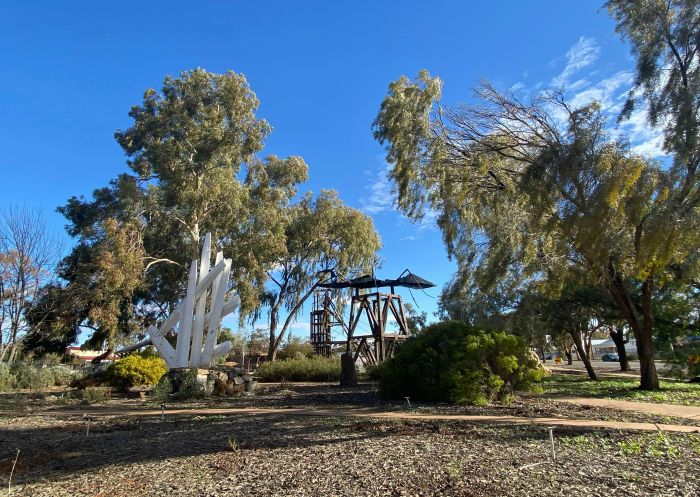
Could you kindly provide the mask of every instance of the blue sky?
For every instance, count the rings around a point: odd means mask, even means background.
[[[612,115],[619,107],[632,79],[633,62],[600,1],[400,2],[247,2],[231,1],[187,2],[3,2],[0,6],[0,136],[1,207],[19,204],[43,210],[52,229],[62,233],[64,221],[54,210],[72,195],[88,195],[126,169],[124,156],[113,138],[114,130],[130,126],[129,108],[140,102],[145,88],[159,88],[164,77],[197,67],[220,73],[230,69],[244,74],[261,102],[259,113],[274,127],[263,154],[302,155],[310,166],[309,190],[336,189],[345,202],[372,215],[384,242],[382,277],[395,277],[406,267],[439,285],[425,294],[413,292],[421,310],[433,314],[440,288],[455,270],[446,256],[439,231],[428,221],[418,226],[407,221],[392,205],[382,148],[372,139],[371,125],[389,83],[403,74],[413,76],[424,67],[444,81],[443,102],[454,104],[470,99],[470,90],[482,77],[524,96],[554,86],[564,86],[572,102],[598,99]],[[643,113],[637,113],[626,127],[639,151],[656,155],[659,145],[658,133],[645,127]],[[306,336],[306,317],[301,315],[295,331]]]

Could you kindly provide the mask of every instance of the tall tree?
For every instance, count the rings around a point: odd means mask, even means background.
[[[129,129],[117,131],[115,137],[129,158],[130,173],[121,175],[106,187],[95,190],[91,199],[73,197],[59,210],[68,220],[67,231],[78,241],[73,250],[62,262],[60,272],[64,284],[59,288],[46,289],[44,301],[71,301],[76,312],[71,320],[64,314],[54,316],[51,326],[35,337],[34,343],[39,347],[44,336],[51,343],[50,331],[67,339],[74,335],[74,320],[82,318],[82,325],[93,328],[94,345],[115,344],[115,340],[132,336],[172,310],[182,296],[189,260],[199,252],[200,234],[211,231],[214,239],[234,261],[234,272],[240,287],[243,313],[249,312],[257,306],[261,290],[267,278],[263,270],[250,275],[249,268],[272,263],[278,256],[274,236],[263,236],[274,229],[263,214],[253,185],[246,181],[242,169],[254,170],[259,162],[255,157],[270,129],[267,122],[254,116],[259,103],[243,76],[232,72],[216,74],[197,69],[182,73],[178,78],[166,77],[161,91],[147,90],[142,104],[132,108],[133,125]],[[306,179],[306,165],[300,158],[280,159],[272,157],[265,161],[275,173],[266,186],[271,193],[284,198],[273,205],[277,209],[295,196],[297,184]],[[254,225],[266,245],[250,246]],[[255,266],[244,256],[247,252],[266,259]],[[57,328],[65,324],[60,333]]]
[[[375,136],[387,146],[400,205],[410,216],[418,217],[427,204],[440,213],[438,221],[449,250],[461,265],[472,259],[477,246],[486,247],[476,260],[482,288],[488,289],[512,273],[547,281],[554,295],[566,282],[584,278],[604,285],[637,338],[643,389],[659,388],[652,339],[654,327],[653,296],[660,274],[698,250],[697,211],[677,200],[686,178],[675,169],[669,170],[629,153],[624,143],[612,142],[596,102],[573,109],[558,92],[541,94],[527,104],[484,83],[477,91],[478,105],[455,108],[433,107],[440,95],[440,82],[423,71],[415,83],[404,77],[391,85],[375,122]]]
[[[274,360],[278,349],[291,324],[307,299],[331,271],[349,278],[369,271],[377,262],[376,253],[381,246],[379,237],[370,218],[359,211],[344,205],[333,191],[325,190],[317,197],[307,194],[298,203],[291,206],[287,212],[287,223],[284,235],[285,251],[269,273],[273,290],[269,295],[269,328],[270,338],[268,358]],[[278,332],[280,310],[284,307],[289,313]]]

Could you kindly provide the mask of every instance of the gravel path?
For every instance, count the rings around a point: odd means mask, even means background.
[[[80,417],[86,406],[56,406],[52,409],[70,410],[68,417],[45,415],[47,405],[33,402],[26,412],[0,417],[0,488],[5,489],[17,448],[20,452],[9,495],[28,497],[88,496],[92,497],[229,496],[399,496],[404,495],[443,496],[617,496],[640,495],[697,497],[700,486],[700,434],[632,432],[586,426],[558,426],[554,429],[556,462],[552,462],[548,427],[528,424],[513,426],[474,423],[467,419],[398,419],[391,413],[440,416],[518,416],[641,422],[670,420],[684,425],[682,418],[671,418],[593,407],[578,406],[541,399],[520,399],[510,404],[480,407],[415,404],[409,413],[403,404],[378,400],[371,386],[348,390],[332,386],[286,385],[264,389],[255,396],[167,406],[171,409],[213,409],[205,414],[171,414],[161,421],[159,416],[96,416],[86,437],[86,421]],[[159,412],[157,404],[135,400],[116,399],[101,406],[87,406],[105,414],[116,409]],[[235,409],[256,408],[259,413],[253,416],[221,416],[213,408]],[[369,417],[338,417],[332,413],[349,409],[378,410]],[[314,416],[289,415],[290,408],[317,412]]]
[[[461,422],[388,420],[261,415],[252,417],[191,416],[166,418],[164,422],[151,418],[122,419],[100,418],[93,424],[90,436],[85,436],[85,421],[41,417],[3,418],[0,458],[0,478],[5,485],[10,461],[19,447],[20,457],[12,488],[12,496],[52,497],[71,496],[272,496],[385,495],[534,496],[549,495],[588,496],[643,495],[696,497],[700,484],[700,437],[693,435],[644,435],[586,428],[556,428],[557,463],[551,464],[548,430],[532,426],[496,427]]]
[[[521,417],[498,415],[429,414],[406,411],[395,411],[389,412],[372,409],[326,409],[317,407],[313,409],[295,408],[257,408],[253,407],[235,408],[200,408],[156,410],[136,409],[97,409],[85,408],[78,412],[74,409],[66,410],[56,409],[42,412],[44,416],[61,417],[73,417],[80,416],[103,417],[215,416],[242,416],[261,415],[335,417],[426,421],[464,421],[473,423],[505,425],[537,425],[559,427],[575,427],[604,428],[616,430],[648,431],[655,432],[659,431],[679,433],[700,433],[700,427],[683,425],[594,420],[588,419],[567,419],[547,417]]]

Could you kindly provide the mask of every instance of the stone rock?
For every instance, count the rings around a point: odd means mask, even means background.
[[[244,383],[245,382],[244,377],[239,376],[235,376],[233,379],[233,381],[236,385],[240,385]]]

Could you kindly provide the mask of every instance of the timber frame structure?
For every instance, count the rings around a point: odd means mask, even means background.
[[[323,290],[318,291],[314,296],[310,322],[310,340],[318,354],[327,356],[331,354],[332,346],[344,344],[346,353],[351,353],[355,363],[360,359],[364,365],[376,365],[393,356],[399,343],[411,336],[401,296],[394,291],[397,286],[418,289],[428,288],[435,285],[405,270],[397,280],[378,280],[371,276],[366,276],[343,282],[333,282],[319,285]],[[352,292],[349,321],[345,324],[335,305],[333,297],[335,289],[351,288]],[[332,328],[341,326],[346,335],[346,340],[332,340]],[[358,325],[364,320],[369,326],[370,334],[357,335]],[[388,293],[378,289],[389,287]],[[395,326],[389,323],[392,316]]]

